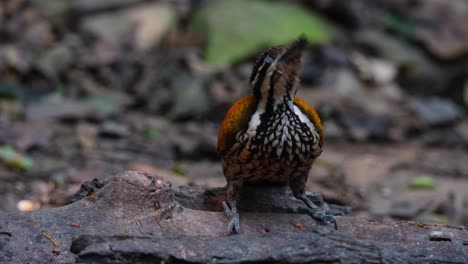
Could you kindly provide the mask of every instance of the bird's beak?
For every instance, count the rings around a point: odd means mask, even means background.
[[[283,53],[280,57],[278,62],[284,64],[288,65],[293,64],[297,64],[299,67],[301,60],[301,55],[307,44],[307,40],[303,37],[300,37],[300,38],[291,44],[290,45]]]

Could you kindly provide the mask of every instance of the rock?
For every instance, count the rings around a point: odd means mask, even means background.
[[[194,162],[190,161],[185,161],[181,162],[177,162],[177,166],[184,172],[184,176],[188,179],[190,179],[193,185],[199,186],[203,186],[207,188],[220,187],[226,186],[226,181],[223,176],[222,169],[218,161],[198,161]]]
[[[332,78],[333,83],[329,84],[335,93],[333,102],[331,104],[336,106],[340,111],[345,113],[354,108],[359,113],[370,116],[380,116],[395,119],[400,116],[406,114],[404,107],[396,107],[396,105],[406,104],[403,99],[405,95],[398,86],[394,84],[390,84],[373,86],[368,86],[363,82],[361,82],[355,74],[348,70],[337,70],[330,72],[329,78]]]
[[[388,61],[383,60],[375,58],[367,58],[359,53],[355,53],[352,60],[358,71],[358,75],[362,80],[367,81],[375,85],[384,85],[391,84],[395,80],[397,73],[396,66]]]
[[[398,34],[403,37],[420,43],[427,49],[430,54],[438,59],[449,60],[461,57],[467,53],[468,32],[463,25],[467,23],[466,15],[468,8],[468,4],[464,1],[409,1],[405,0],[399,1],[389,1],[383,0],[370,2],[366,0],[353,1],[353,3],[344,3],[338,0],[333,0],[329,1],[317,1],[315,5],[334,16],[341,21],[345,20],[345,25],[357,25],[360,29],[365,28],[379,28],[385,27],[390,31]]]
[[[451,221],[447,216],[435,213],[423,213],[415,218],[415,221],[425,223],[434,223],[445,224],[449,224],[452,222]],[[429,240],[435,241],[433,238]],[[439,231],[434,231],[437,232],[441,232]],[[444,240],[440,240],[440,241],[444,241]],[[449,241],[447,240],[445,240],[445,241]]]
[[[417,29],[416,34],[417,38],[422,42],[431,53],[439,58],[444,59],[454,59],[466,55],[468,52],[467,46],[468,42],[468,30],[461,25],[468,22],[466,19],[455,22],[454,21],[454,25],[445,26],[437,30],[427,27]],[[442,19],[434,23],[439,23],[443,24]]]
[[[218,158],[218,154],[216,150],[217,136],[217,128],[209,123],[186,122],[185,124],[180,126],[179,128],[170,130],[166,135],[167,141],[171,143],[179,159],[186,159],[199,160],[201,156],[205,158],[207,157]]]
[[[421,8],[412,14],[413,18],[416,22],[414,24],[414,36],[416,40],[423,44],[430,53],[438,59],[447,60],[455,59],[468,54],[468,32],[467,28],[463,26],[468,23],[466,12],[468,12],[468,4],[464,1],[456,1],[446,2],[430,1]]]
[[[352,100],[351,98],[355,98],[354,101],[359,103],[360,96],[363,92],[363,86],[357,78],[351,71],[345,70],[339,70],[334,73],[335,82],[333,86],[339,96],[344,98],[348,98]]]
[[[0,46],[0,67],[5,67],[9,66],[21,73],[25,73],[31,69],[32,65],[32,61],[30,57],[17,47],[13,45],[6,44]]]
[[[43,190],[46,188],[40,188],[44,186],[43,182],[35,181],[27,181],[27,177],[24,177],[21,182],[17,180],[19,176],[18,173],[10,173],[13,171],[4,169],[0,169],[1,175],[1,179],[2,183],[0,187],[0,191],[2,194],[2,199],[0,202],[0,213],[5,212],[17,212],[21,209],[19,204],[21,200],[25,199],[25,197],[37,197],[43,195]],[[36,209],[41,207],[41,203],[32,198],[33,208]],[[0,237],[0,252],[2,251],[1,248],[2,240]],[[2,164],[1,168],[5,167]],[[50,192],[50,189],[46,190]],[[1,262],[1,256],[0,259]]]
[[[28,120],[35,121],[40,121],[58,119],[65,118],[63,119],[73,118],[71,119],[83,118],[86,112],[86,107],[82,104],[72,99],[64,98],[56,94],[44,98],[39,102],[26,106],[25,115]]]
[[[199,78],[192,76],[187,75],[177,76],[173,87],[174,91],[174,104],[168,114],[171,119],[186,119],[192,117],[196,118],[201,116],[205,113],[209,111],[210,107],[210,102],[207,89],[205,89],[205,81]]]
[[[300,89],[297,95],[318,109],[324,123],[333,120],[337,125],[329,127],[338,137],[341,132],[335,128],[343,128],[342,134],[349,134],[352,138],[363,140],[369,138],[398,140],[403,138],[408,128],[414,127],[413,121],[406,118],[412,114],[408,109],[404,92],[393,82],[382,85],[370,85],[364,81],[360,81],[354,73],[349,70],[341,69],[330,69],[327,78],[325,89]],[[329,116],[331,113],[325,113],[331,111],[334,116]]]
[[[25,98],[25,91],[24,87],[13,84],[8,82],[0,81],[0,100],[8,100],[19,101]],[[1,69],[1,64],[0,67]]]
[[[94,180],[84,182],[80,187],[80,188],[76,194],[70,198],[70,203],[73,203],[85,198],[95,193],[102,188],[106,184],[111,181],[111,177],[109,176],[107,177],[100,177],[93,179]]]
[[[108,97],[95,96],[82,100],[77,100],[63,97],[58,94],[52,94],[43,98],[38,102],[30,104],[26,107],[25,114],[27,119],[34,121],[66,120],[73,120],[88,119],[101,120],[109,117],[119,111],[121,106],[110,98]]]
[[[333,120],[329,120],[323,121],[322,119],[323,127],[324,131],[327,136],[327,139],[339,138],[343,138],[343,137],[345,134],[345,132],[343,128],[337,124],[337,122]]]
[[[451,127],[449,128],[440,128],[432,129],[428,131],[423,134],[418,138],[418,142],[421,142],[424,146],[435,147],[456,148],[461,147],[468,146],[468,142],[466,138]]]
[[[355,43],[360,47],[363,52],[371,52],[371,54],[377,55],[387,61],[391,62],[396,67],[399,72],[397,77],[400,81],[403,87],[411,91],[420,91],[426,94],[433,94],[444,89],[445,81],[444,77],[440,70],[422,51],[399,39],[383,32],[372,30],[363,30],[356,33],[353,37]]]
[[[123,124],[118,123],[110,121],[107,121],[100,126],[99,132],[101,136],[116,138],[120,138],[129,136],[131,133],[129,127]]]
[[[135,33],[132,43],[139,49],[145,51],[155,46],[172,25],[175,20],[175,15],[174,11],[169,5],[160,3],[147,3],[149,4],[140,5],[130,8],[109,13],[98,14],[93,16],[85,17],[81,26],[83,30],[90,32],[102,39],[117,43],[129,33]]]
[[[338,69],[342,68],[347,69],[352,69],[352,65],[349,54],[343,48],[336,45],[329,44],[327,45],[320,45],[309,54],[309,56],[305,56],[301,78],[301,83],[307,85],[321,84],[325,81],[323,77],[332,69]]]
[[[53,130],[50,129],[50,126],[44,125],[40,125],[21,123],[18,122],[14,123],[9,123],[0,121],[0,145],[2,144],[12,146],[22,151],[27,151],[33,148],[42,148],[47,147],[50,141],[53,136]]]
[[[215,201],[225,198],[225,189],[205,190],[199,187],[184,187],[174,191],[166,181],[143,173],[130,171],[84,184],[73,203],[63,207],[29,212],[11,213],[0,213],[0,262],[35,263],[100,263],[104,262],[121,263],[152,263],[156,261],[200,263],[213,262],[245,263],[260,262],[314,263],[335,262],[352,263],[356,262],[397,263],[429,262],[438,263],[453,261],[462,262],[468,257],[464,247],[468,232],[464,227],[453,227],[441,225],[419,225],[409,222],[378,222],[355,217],[337,217],[339,230],[335,230],[329,226],[319,225],[308,215],[298,214],[295,208],[303,205],[278,186],[257,186],[247,187],[247,201],[242,202],[249,210],[241,212],[242,234],[226,237],[225,232],[227,220],[223,212],[210,211],[207,199]],[[443,243],[428,239],[429,234],[434,231],[450,233],[451,243]],[[272,213],[272,208],[263,208],[262,204],[272,206],[271,197],[277,202],[276,213]],[[255,200],[250,200],[249,195],[254,195]],[[312,196],[319,203],[319,196]]]
[[[113,89],[117,87],[110,89],[103,84],[98,83],[93,77],[93,76],[84,72],[70,70],[67,74],[68,79],[69,78],[72,83],[78,86],[86,92],[90,97],[99,98],[107,98],[107,100],[117,106],[117,108],[121,108],[126,107],[131,105],[135,102],[135,98],[132,96],[128,96],[127,92],[117,89]],[[98,66],[103,66],[102,64]]]
[[[149,111],[164,115],[169,115],[172,119],[181,120],[192,118],[199,118],[209,111],[210,100],[207,86],[205,78],[198,78],[179,66],[173,65],[168,65],[152,72],[148,77],[146,90],[139,95],[144,102]]]
[[[448,124],[452,123],[460,118],[463,114],[461,108],[455,104],[451,100],[434,97],[428,98],[414,98],[410,103],[410,105],[420,119],[428,125],[433,126]]]
[[[357,115],[342,113],[340,116],[340,122],[347,130],[351,138],[359,141],[371,139],[378,140],[389,140],[391,137],[391,130],[394,125],[392,120],[384,116]]]
[[[455,130],[455,131],[460,137],[466,146],[468,146],[468,119],[465,118],[463,121],[456,125]]]
[[[139,3],[143,2],[145,0],[102,0],[98,1],[90,0],[71,0],[71,9],[75,12],[86,15],[86,14],[106,11],[118,9],[130,6]]]
[[[46,17],[57,25],[61,27],[65,26],[67,16],[69,12],[71,7],[72,1],[50,0],[32,0],[32,2],[36,8],[40,11],[40,13]]]
[[[86,117],[91,119],[98,120],[103,120],[121,111],[123,106],[122,107],[122,102],[118,102],[114,100],[114,98],[106,96],[93,96],[86,99],[83,104],[86,108]]]
[[[71,66],[74,61],[73,51],[65,41],[64,43],[60,43],[48,49],[38,58],[36,62],[36,66],[39,71],[50,78],[54,79],[58,78],[59,74],[67,70]]]
[[[342,256],[346,256],[346,260],[367,261],[373,261],[377,263],[384,261],[406,263],[407,257],[394,255],[387,248],[381,251],[366,243],[350,243],[354,244],[352,249],[346,246],[348,238],[338,235],[331,235],[325,231],[315,231],[297,235],[285,234],[281,237],[270,234],[267,229],[264,235],[252,237],[241,236],[227,237],[208,237],[198,238],[187,236],[176,239],[161,239],[154,237],[137,236],[118,237],[80,236],[72,245],[73,252],[77,253],[82,263],[89,263],[115,261],[112,255],[117,254],[121,256],[118,263],[131,263],[135,262],[146,263],[162,262],[167,263],[178,263],[182,262],[193,263],[280,263],[284,262],[291,263],[325,263],[331,259],[346,262]],[[333,248],[333,252],[323,247],[324,243]],[[142,251],[146,253],[147,260],[138,253]],[[361,252],[365,252],[365,257],[360,256]],[[106,250],[106,247],[112,247],[111,251]]]
[[[248,88],[246,85],[245,80],[248,80],[250,73],[252,69],[252,65],[242,65],[236,69],[237,73],[231,70],[225,70],[221,72],[219,77],[215,75],[209,86],[209,95],[213,105],[215,106],[219,105],[223,107],[223,111],[211,111],[210,116],[212,116],[218,120],[222,120],[228,109],[236,100],[246,95],[246,92],[248,92]]]
[[[52,25],[48,22],[44,21],[38,21],[28,26],[22,36],[22,39],[29,49],[33,49],[41,51],[48,48],[53,45],[56,40],[57,36],[53,33],[53,29]]]
[[[425,62],[429,62],[422,52],[397,38],[389,34],[374,30],[362,30],[355,33],[353,37],[354,42],[365,51],[372,51],[385,59],[390,61],[399,66],[408,68],[421,67],[425,70],[426,65],[416,65]]]
[[[425,208],[431,207],[431,204],[434,202],[430,200],[429,201],[419,200],[418,201],[412,200],[403,200],[401,201],[394,201],[391,205],[389,215],[401,219],[414,219],[418,214],[423,213]]]
[[[178,174],[174,172],[173,171],[147,164],[137,162],[133,162],[128,165],[128,169],[133,170],[141,171],[150,175],[151,175],[162,178],[163,179],[170,182],[174,186],[178,186],[190,184],[189,178],[184,175]]]
[[[246,184],[243,188],[243,194],[238,205],[240,210],[248,212],[282,213],[306,213],[309,211],[302,202],[294,198],[290,189],[286,186],[282,185]],[[226,196],[226,187],[219,187],[208,189],[198,187],[178,186],[175,196],[175,200],[179,202],[183,207],[198,210],[223,211],[222,202]],[[335,215],[347,215],[351,213],[351,207],[329,204],[325,202],[320,194],[311,192],[306,192],[306,194],[315,204],[328,210]]]
[[[97,127],[96,126],[84,123],[81,123],[77,125],[76,130],[76,136],[79,144],[81,148],[86,149],[94,149],[96,146],[96,142],[98,131]]]

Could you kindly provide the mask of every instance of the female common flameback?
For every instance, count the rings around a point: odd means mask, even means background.
[[[320,221],[328,221],[336,225],[335,217],[314,204],[305,194],[305,190],[308,174],[316,158],[321,154],[324,141],[323,130],[320,119],[315,110],[302,100],[295,96],[300,84],[300,76],[302,65],[302,53],[307,43],[303,37],[288,46],[278,46],[270,48],[260,55],[253,69],[250,79],[250,84],[253,90],[253,94],[240,99],[231,107],[220,127],[217,148],[222,157],[223,172],[228,184],[227,199],[223,204],[225,210],[230,220],[227,233],[240,232],[239,216],[236,205],[241,193],[242,185],[249,182],[261,182],[284,183],[289,184],[294,196],[304,202],[313,218]]]

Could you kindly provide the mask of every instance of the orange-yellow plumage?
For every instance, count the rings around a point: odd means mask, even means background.
[[[320,117],[316,111],[304,101],[298,97],[294,97],[294,103],[298,106],[303,113],[307,115],[312,122],[316,128],[320,136],[320,140],[323,145],[324,141],[324,133],[323,128]]]
[[[250,118],[255,110],[255,99],[253,95],[251,95],[242,98],[235,102],[235,104],[230,108],[225,117],[223,121],[219,130],[218,138],[217,147],[219,153],[223,153],[233,144],[236,135],[242,128],[246,127],[248,123]]]

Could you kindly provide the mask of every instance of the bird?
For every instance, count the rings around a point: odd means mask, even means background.
[[[230,108],[221,124],[218,134],[217,149],[221,157],[222,170],[227,182],[227,192],[226,199],[222,204],[229,221],[227,228],[227,235],[240,234],[240,220],[237,206],[244,184],[262,182],[288,184],[294,196],[305,204],[312,218],[322,222],[330,222],[337,228],[336,220],[334,216],[311,201],[304,193],[309,172],[314,162],[322,152],[324,141],[324,133],[320,118],[316,111],[304,101],[295,95],[300,85],[300,76],[302,68],[302,54],[308,43],[303,36],[288,45],[274,46],[266,50],[257,58],[250,76],[250,86],[252,90],[252,94],[239,99]]]

